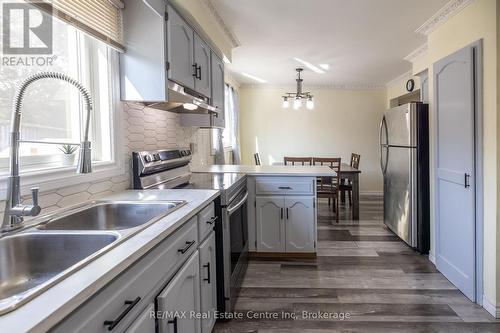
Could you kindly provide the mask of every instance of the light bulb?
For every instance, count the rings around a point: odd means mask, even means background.
[[[310,110],[314,109],[314,102],[312,98],[313,97],[309,97],[307,100],[306,104],[306,108]]]
[[[287,97],[283,97],[283,102],[282,104],[283,108],[288,108],[289,106],[289,102]]]
[[[302,105],[302,101],[300,97],[296,97],[294,100],[293,104],[293,108],[296,110],[300,108]]]

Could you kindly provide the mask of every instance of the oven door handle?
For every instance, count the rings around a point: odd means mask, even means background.
[[[248,197],[248,192],[246,192],[243,198],[237,203],[233,206],[228,207],[227,211],[227,215],[230,216],[237,210],[247,201]]]

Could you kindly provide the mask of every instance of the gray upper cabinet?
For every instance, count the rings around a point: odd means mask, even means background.
[[[210,62],[211,54],[211,50],[207,44],[195,33],[194,36],[194,64],[196,67],[195,86],[195,90],[200,93],[207,97],[211,98],[211,60]]]
[[[224,87],[225,83],[224,78],[224,63],[216,54],[212,52],[211,56],[212,80],[211,89],[212,87],[212,105],[216,107],[219,111],[217,116],[214,121],[214,125],[218,127],[225,127],[225,111],[224,107],[225,105],[225,94]]]
[[[195,89],[195,77],[197,74],[197,70],[195,66],[194,55],[194,37],[195,35],[193,30],[181,16],[173,8],[169,6],[169,17],[167,30],[168,32],[168,57],[169,65],[168,78],[188,88]]]
[[[150,0],[144,1],[128,0],[124,2],[126,10],[123,11],[123,26],[124,44],[126,48],[126,53],[120,53],[120,81],[121,99],[129,101],[163,101],[167,99],[166,80],[166,22],[165,18],[166,6],[163,0]]]

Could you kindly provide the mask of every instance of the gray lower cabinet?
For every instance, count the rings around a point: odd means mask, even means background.
[[[159,333],[199,333],[201,329],[200,326],[200,319],[195,317],[200,311],[200,282],[199,259],[198,251],[196,252],[161,293],[157,296],[158,313],[162,315],[158,319]]]
[[[315,196],[291,196],[256,196],[256,233],[257,251],[262,252],[285,252],[289,253],[304,252],[315,252],[316,230]]]
[[[154,318],[155,308],[154,303],[150,303],[142,313],[138,316],[134,322],[126,331],[126,333],[155,333],[156,331],[155,316]]]
[[[257,251],[264,252],[285,252],[286,246],[284,216],[284,196],[256,196],[256,229]]]
[[[95,332],[122,332],[133,323],[139,314],[154,300],[156,296],[190,256],[197,251],[198,240],[197,217],[195,216],[153,249],[91,298],[54,328],[54,332]]]
[[[201,312],[202,316],[201,325],[201,333],[210,333],[214,327],[215,321],[215,312],[217,309],[217,298],[216,275],[216,266],[215,233],[213,230],[210,235],[206,240],[202,242],[199,248],[200,262],[200,278],[201,300]]]

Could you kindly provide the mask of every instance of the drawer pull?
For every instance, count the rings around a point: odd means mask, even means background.
[[[208,221],[205,222],[210,225],[211,225],[215,223],[215,221],[219,218],[216,216],[214,217],[213,217]]]
[[[166,322],[169,324],[173,324],[174,329],[174,333],[177,333],[177,317],[174,317],[173,320],[170,320]]]
[[[111,321],[104,321],[104,326],[108,326],[108,331],[112,331],[119,323],[132,309],[141,299],[141,297],[137,297],[134,301],[126,300],[123,304],[128,305],[127,307],[115,320]]]
[[[191,246],[195,244],[196,241],[194,240],[190,242],[186,241],[186,246],[182,249],[178,249],[178,253],[179,252],[182,254],[186,253],[191,247]]]
[[[210,262],[206,262],[208,263],[202,266],[205,268],[207,268],[207,278],[204,278],[203,281],[207,281],[209,285],[211,283],[210,274]]]
[[[292,187],[288,186],[282,186],[278,187],[280,190],[292,190]]]

